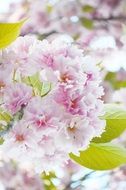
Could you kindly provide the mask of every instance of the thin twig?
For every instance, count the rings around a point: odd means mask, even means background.
[[[111,16],[106,18],[102,17],[101,18],[97,17],[93,17],[92,20],[100,22],[105,21],[105,22],[110,21],[126,21],[126,16],[117,16],[113,17],[115,16]]]

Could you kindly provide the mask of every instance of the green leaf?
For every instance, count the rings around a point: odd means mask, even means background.
[[[50,173],[47,175],[44,173],[42,173],[41,176],[42,182],[43,180],[44,188],[46,190],[58,190],[54,184],[53,181],[53,179],[57,178],[56,177],[54,173]]]
[[[108,143],[103,143],[99,144],[91,143],[89,148],[87,150],[83,151],[80,152],[80,156],[73,155],[71,152],[70,156],[72,160],[73,159],[76,162],[85,167],[95,170],[109,170],[117,167],[126,163],[126,150],[120,147],[118,147]]]
[[[1,136],[0,138],[0,144],[1,146],[4,142],[4,140]]]
[[[4,48],[9,45],[19,36],[20,32],[20,30],[22,26],[26,20],[25,18],[24,20],[22,20],[16,23],[0,23],[0,49]]]
[[[118,80],[117,73],[115,72],[110,72],[106,75],[105,80],[106,81],[107,81],[112,85],[113,89],[119,89],[123,87],[126,87],[126,80]]]
[[[6,121],[7,123],[11,121],[12,118],[11,117],[8,113],[0,109],[0,121]]]
[[[82,11],[88,13],[93,13],[95,10],[95,8],[89,5],[86,5],[82,7]]]
[[[51,84],[49,83],[42,83],[39,78],[39,74],[38,73],[36,74],[35,75],[24,78],[23,81],[24,82],[28,85],[32,86],[34,95],[43,96],[47,95],[50,91],[51,89]]]
[[[12,118],[9,114],[1,109],[0,110],[0,145],[3,144],[4,140],[2,137],[2,135],[6,133],[7,130],[8,132],[8,128],[9,129]],[[4,120],[5,124],[3,122]]]
[[[126,110],[123,109],[120,105],[112,104],[107,104],[105,107],[105,112],[106,112],[104,116],[103,115],[102,119],[106,119],[106,125],[105,132],[100,136],[102,137],[97,137],[92,140],[92,142],[101,143],[109,142],[114,139],[118,137],[125,131],[126,127]]]
[[[49,15],[52,11],[53,9],[53,7],[49,4],[47,4],[46,6],[46,10]]]
[[[93,29],[93,21],[92,20],[85,17],[81,17],[83,18],[80,18],[81,23],[85,28],[89,29]]]

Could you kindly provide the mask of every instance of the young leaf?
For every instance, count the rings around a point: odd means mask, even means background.
[[[26,20],[25,18],[24,20],[22,20],[16,23],[0,23],[0,49],[4,48],[9,45],[19,36],[21,27],[23,25]]]
[[[117,167],[126,163],[126,150],[120,147],[118,147],[108,143],[100,143],[102,144],[91,143],[89,148],[87,150],[83,151],[80,152],[80,156],[77,156],[71,153],[70,156],[70,158],[74,160],[76,162],[85,167],[95,170],[109,170]]]
[[[4,142],[4,140],[1,136],[0,138],[0,144],[1,146]]]
[[[126,87],[126,80],[118,80],[117,75],[117,73],[115,72],[108,72],[108,73],[105,78],[105,81],[107,81],[112,85],[113,89],[119,89],[125,87]]]
[[[82,7],[82,11],[88,13],[93,13],[95,10],[95,8],[89,5],[86,5]]]
[[[93,29],[93,21],[92,20],[85,17],[81,17],[83,18],[80,18],[81,24],[86,28],[90,30],[91,29]]]
[[[51,89],[51,84],[49,83],[43,83],[40,81],[38,73],[36,74],[35,75],[24,78],[23,80],[26,84],[31,86],[33,88],[33,92],[37,97],[37,95],[40,96],[44,96],[49,93],[49,92]]]
[[[12,119],[10,115],[6,112],[0,109],[0,121],[6,121],[7,123],[10,122],[11,118]]]
[[[56,186],[53,184],[53,179],[57,178],[56,177],[54,173],[50,173],[47,175],[46,173],[42,173],[41,176],[40,176],[43,182],[45,190],[58,190]]]
[[[100,136],[102,137],[98,137],[94,138],[92,142],[101,143],[109,142],[114,139],[121,135],[125,130],[126,128],[126,110],[124,110],[121,106],[112,104],[113,105],[109,104],[105,106],[105,109],[106,113],[103,117],[103,119],[106,119],[106,125],[105,132]]]
[[[1,109],[0,110],[0,145],[4,142],[4,138],[3,140],[2,135],[6,133],[6,130],[7,132],[10,126],[9,124],[11,123],[12,117],[6,112]]]

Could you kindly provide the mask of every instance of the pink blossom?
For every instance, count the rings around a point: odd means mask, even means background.
[[[34,164],[37,172],[40,173],[41,171],[41,169],[39,168],[41,168],[48,173],[50,170],[51,167],[53,172],[54,171],[60,168],[61,167],[63,167],[67,162],[68,159],[69,161],[69,157],[65,152],[65,151],[56,150],[54,153],[55,154],[50,155],[46,154],[48,155],[44,154],[46,155],[40,159],[36,159],[36,162]]]
[[[1,64],[0,67],[0,89],[4,87],[10,83],[13,75],[12,65],[6,64]]]
[[[29,124],[34,126],[42,135],[47,135],[51,132],[53,132],[54,133],[57,129],[58,131],[61,126],[63,127],[61,122],[60,121],[61,115],[62,113],[56,104],[50,101],[54,101],[47,98],[45,97],[43,100],[39,97],[36,97],[32,98],[25,110],[23,119],[29,123]],[[47,103],[48,101],[48,105]]]
[[[4,90],[4,105],[7,110],[13,114],[14,114],[19,111],[22,107],[26,105],[30,99],[32,95],[32,91],[31,87],[28,86],[24,84],[20,83],[14,83],[16,84],[11,84],[7,86]]]
[[[34,172],[31,168],[31,170],[21,168],[17,166],[17,165],[10,161],[11,162],[1,162],[0,171],[0,181],[4,187],[4,188],[8,189],[12,189],[21,190],[21,189],[26,190],[43,190],[43,186],[42,181],[39,177],[38,175],[34,174]]]
[[[17,160],[20,162],[21,160],[24,161],[25,161],[25,157],[27,153],[28,156],[30,152],[32,154],[35,150],[36,144],[35,135],[34,131],[28,126],[28,124],[23,121],[18,122],[20,123],[15,123],[12,128],[10,132],[6,134],[4,138],[5,140],[5,141],[2,147],[1,147],[3,152],[6,152],[6,155],[8,158]],[[18,159],[20,157],[19,161]]]
[[[60,140],[59,141],[59,145],[61,142],[61,146],[64,146],[68,151],[69,152],[75,152],[73,153],[78,154],[78,150],[84,149],[87,148],[88,144],[87,142],[90,141],[92,137],[93,133],[93,128],[89,130],[88,128],[89,124],[88,120],[87,120],[82,117],[77,117],[77,116],[69,120],[68,118],[68,121],[66,123],[66,128],[62,129],[60,132],[59,136]],[[88,138],[88,141],[87,140]]]
[[[86,110],[84,106],[83,98],[83,94],[80,94],[80,90],[75,88],[70,88],[72,89],[65,90],[64,87],[59,87],[58,90],[56,90],[54,94],[55,94],[54,99],[55,97],[55,101],[59,104],[60,104],[65,107],[67,111],[74,115],[77,114],[84,115],[86,114]]]
[[[26,37],[20,37],[8,48],[9,50],[7,51],[13,51],[13,58],[12,58],[15,70],[16,71],[22,75],[23,76],[30,76],[34,74],[38,71],[39,68],[33,64],[32,65],[31,59],[31,55],[34,50],[34,46],[35,46],[40,43],[39,42],[35,37],[28,36],[24,36]],[[16,53],[19,52],[18,54]]]

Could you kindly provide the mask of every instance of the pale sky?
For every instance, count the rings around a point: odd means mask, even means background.
[[[10,3],[17,2],[20,0],[0,0],[0,13],[3,13],[7,11]]]

